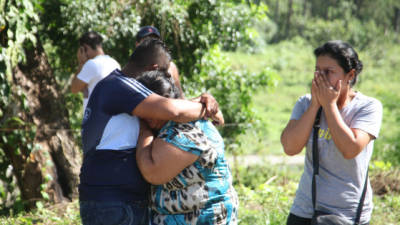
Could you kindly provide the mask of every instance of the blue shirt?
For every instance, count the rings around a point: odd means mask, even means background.
[[[183,170],[174,178],[165,184],[162,185],[152,186],[151,201],[152,199],[152,224],[236,224],[238,203],[237,195],[232,185],[232,178],[230,170],[224,155],[224,145],[223,140],[216,128],[209,121],[203,120],[187,123],[176,123],[172,121],[168,122],[161,130],[158,137],[182,150],[199,156],[198,160]]]
[[[82,123],[82,138],[84,158],[81,169],[79,190],[80,196],[80,200],[87,201],[131,201],[146,200],[149,188],[149,184],[143,178],[136,164],[135,151],[139,130],[139,121],[137,117],[131,115],[136,106],[153,93],[133,78],[126,77],[120,70],[114,70],[111,74],[102,80],[97,84],[90,97],[84,116]]]

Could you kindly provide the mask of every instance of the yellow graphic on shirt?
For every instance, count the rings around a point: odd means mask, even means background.
[[[325,140],[329,140],[331,139],[331,135],[329,131],[329,128],[325,129],[319,129],[319,138],[324,138]]]

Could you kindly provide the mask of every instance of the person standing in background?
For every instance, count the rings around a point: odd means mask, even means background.
[[[145,40],[148,39],[157,39],[162,41],[160,33],[156,27],[150,26],[142,26],[136,35],[136,44],[135,42],[136,47]],[[168,72],[171,74],[174,81],[175,86],[179,88],[180,94],[180,98],[183,98],[184,94],[181,86],[179,76],[179,72],[176,65],[172,60],[169,65]]]
[[[71,92],[74,93],[83,92],[84,99],[83,100],[83,111],[85,111],[88,101],[89,97],[97,83],[116,69],[120,69],[119,63],[111,57],[105,54],[102,47],[102,43],[103,39],[99,33],[93,31],[89,31],[81,36],[79,40],[79,47],[77,52],[77,56],[79,65],[78,70],[73,79],[71,83]]]

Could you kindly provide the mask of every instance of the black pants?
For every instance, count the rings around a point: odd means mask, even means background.
[[[290,213],[287,220],[287,225],[310,225],[311,223],[311,219],[307,218],[300,217],[295,215],[291,213]],[[369,221],[368,223],[362,224],[365,225],[369,225]]]
[[[310,219],[301,217],[299,217],[291,213],[290,213],[287,220],[287,225],[310,225],[311,223],[311,217]]]

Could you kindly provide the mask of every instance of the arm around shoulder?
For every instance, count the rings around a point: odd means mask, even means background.
[[[203,104],[186,100],[178,99],[173,99],[165,98],[156,94],[151,94],[145,99],[135,107],[135,108],[132,112],[132,114],[142,118],[154,119],[167,120],[172,120],[176,122],[187,122],[196,120],[203,117],[205,114],[205,109]]]

